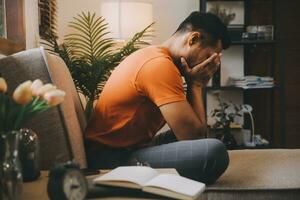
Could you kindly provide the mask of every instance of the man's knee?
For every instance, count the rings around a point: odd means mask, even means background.
[[[216,139],[208,139],[208,156],[210,156],[217,160],[221,163],[225,165],[226,169],[229,163],[229,158],[227,150],[225,146],[220,140]]]
[[[194,141],[188,141],[184,143],[191,143],[188,145],[192,147],[192,153],[187,156],[184,162],[177,163],[177,169],[180,174],[186,177],[199,181],[209,184],[213,183],[224,173],[227,168],[229,164],[229,157],[226,148],[223,143],[216,139],[202,139]]]
[[[211,162],[213,166],[206,166],[210,168],[209,170],[208,168],[209,172],[211,168],[213,171],[209,178],[210,179],[208,182],[212,183],[216,181],[225,171],[227,168],[229,164],[229,158],[227,150],[224,144],[220,141],[216,139],[208,139],[207,141],[208,145],[208,149],[207,160]]]

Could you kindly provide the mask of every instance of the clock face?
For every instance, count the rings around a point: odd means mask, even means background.
[[[64,193],[68,200],[83,200],[85,197],[87,193],[87,185],[85,179],[85,178],[79,171],[75,170],[71,170],[64,176],[63,185],[63,189]]]

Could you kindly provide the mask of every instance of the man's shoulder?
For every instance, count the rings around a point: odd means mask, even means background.
[[[166,50],[156,46],[152,46],[150,47],[144,49],[144,50],[147,55],[148,53],[148,58],[144,60],[143,65],[142,65],[140,70],[146,71],[148,72],[157,73],[157,75],[166,73],[170,73],[174,75],[175,72],[178,75],[180,75],[180,73],[177,67],[174,63],[171,57],[167,51]]]
[[[146,47],[135,52],[129,56],[124,60],[123,60],[117,68],[117,71],[125,71],[125,74],[129,75],[130,74],[134,75],[135,78],[136,76],[141,71],[145,71],[149,72],[160,73],[158,72],[165,73],[162,71],[168,71],[170,70],[176,73],[178,69],[177,68],[173,62],[170,56],[166,50],[157,46],[152,46]]]
[[[146,47],[137,51],[137,55],[138,53],[140,58],[140,56],[144,57],[144,62],[147,62],[153,59],[159,60],[159,59],[167,61],[171,63],[173,63],[173,62],[170,55],[167,50],[158,46],[154,45],[151,46],[147,47]]]
[[[163,82],[163,80],[169,80],[169,82],[181,82],[181,74],[179,69],[178,68],[169,57],[163,54],[164,55],[160,55],[154,56],[143,63],[143,64],[139,69],[137,74],[136,79],[137,80],[144,82],[145,80],[149,80],[146,82],[153,83],[153,81],[158,81]]]

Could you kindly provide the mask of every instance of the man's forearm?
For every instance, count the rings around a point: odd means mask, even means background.
[[[199,85],[190,83],[188,83],[187,86],[187,98],[192,107],[200,122],[202,127],[204,127],[201,129],[205,132],[202,134],[206,134],[207,129],[207,125],[206,121],[205,112],[206,112],[204,106],[202,93],[203,91],[203,87]]]

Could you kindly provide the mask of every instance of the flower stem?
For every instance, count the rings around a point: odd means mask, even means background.
[[[15,131],[16,130],[19,130],[22,122],[23,121],[23,117],[26,109],[26,106],[23,106],[22,105],[21,110],[18,116],[17,117],[16,121],[13,127]]]
[[[0,94],[0,135],[4,128],[4,120],[5,112],[4,114],[5,110],[5,105],[4,98],[4,94]]]

